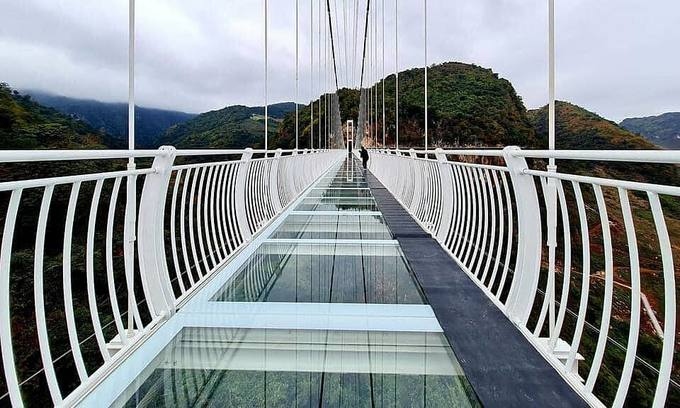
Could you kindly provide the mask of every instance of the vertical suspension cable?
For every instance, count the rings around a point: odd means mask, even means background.
[[[313,5],[313,0],[310,0],[310,92],[311,96],[310,109],[310,148],[313,149],[314,144],[313,136],[314,138],[314,124],[313,126],[314,118],[314,75],[314,63],[313,58],[314,42]]]
[[[268,151],[268,0],[264,0],[264,61],[265,65],[264,70],[264,82],[265,80],[264,89],[265,103],[264,110],[265,124],[264,145],[264,149]]]
[[[298,150],[299,146],[299,106],[298,102],[299,98],[299,0],[296,0],[295,5],[295,149]]]
[[[425,61],[424,74],[424,83],[425,125],[424,127],[425,131],[424,137],[425,139],[425,151],[429,150],[428,149],[428,47],[427,34],[428,36],[427,23],[427,16],[428,12],[427,5],[427,0],[424,0],[424,57]]]
[[[549,0],[549,79],[549,150],[555,150],[555,42],[554,33],[555,27],[554,0]],[[555,158],[549,158],[549,166],[555,166]]]
[[[378,112],[377,108],[378,104],[378,83],[377,54],[378,40],[377,19],[377,7],[374,7],[373,10],[373,24],[372,24],[374,36],[373,37],[373,79],[373,93],[374,101],[373,106],[374,122],[373,139],[374,145],[377,145],[378,131],[377,125],[378,123]]]
[[[398,51],[398,0],[395,0],[395,73],[396,71],[395,80],[395,132],[396,136],[395,141],[395,146],[398,151],[399,147],[399,74]]]
[[[371,96],[372,67],[371,53],[372,45],[371,20],[371,16],[372,10],[369,9],[368,19],[367,22],[368,26],[367,37],[367,63],[368,67],[367,72],[367,91],[366,89],[367,102],[365,105],[366,109],[366,113],[368,136],[370,136],[372,131],[372,119],[370,114],[371,110],[371,106],[372,100]],[[365,135],[362,135],[362,141],[363,139]]]
[[[319,97],[317,117],[318,123],[318,147],[321,148],[322,133],[321,124],[321,95],[323,91],[324,85],[322,78],[322,73],[321,54],[323,46],[322,45],[322,27],[321,20],[322,22],[321,0],[318,0],[317,4],[318,10],[318,55],[317,59],[318,71],[318,81]]]
[[[382,20],[382,31],[381,40],[382,44],[381,48],[382,54],[382,75],[381,73],[382,81],[382,140],[382,147],[385,148],[386,131],[385,120],[386,116],[385,105],[385,0],[382,0],[382,6],[381,10]]]
[[[323,92],[324,102],[324,134],[327,141],[328,139],[328,99],[327,95],[328,89],[328,80],[329,76],[328,71],[328,43],[329,37],[327,28],[328,28],[326,19],[324,17],[324,88]]]
[[[128,150],[135,150],[135,0],[129,0],[129,31],[128,64],[128,138]],[[129,157],[129,163],[134,163],[134,157]]]

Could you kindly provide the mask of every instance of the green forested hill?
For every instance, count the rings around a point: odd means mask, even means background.
[[[184,123],[171,127],[161,139],[159,144],[172,145],[179,148],[226,148],[263,147],[264,125],[264,107],[251,107],[236,105],[217,110],[204,113]],[[278,131],[278,127],[285,114],[295,110],[295,103],[282,103],[268,106],[269,122],[269,134],[272,139]]]
[[[478,145],[491,146],[509,144],[524,146],[532,144],[534,140],[533,129],[526,116],[526,108],[510,82],[500,77],[491,70],[474,65],[455,62],[450,62],[430,67],[428,71],[429,103],[429,126],[432,143],[440,146],[465,145]],[[420,145],[424,127],[424,69],[412,69],[399,73],[400,142]],[[390,77],[385,83],[386,101],[386,110],[391,117],[394,113],[394,77]]]
[[[44,148],[65,149],[105,148],[112,141],[104,133],[95,131],[92,127],[81,121],[69,117],[60,113],[54,109],[46,107],[35,102],[31,98],[11,89],[7,84],[0,83],[0,149],[40,149]]]
[[[641,136],[624,129],[615,123],[583,108],[567,102],[559,101],[556,104],[556,148],[568,150],[652,150],[660,148]],[[676,185],[680,177],[677,167],[663,166],[642,163],[637,165],[635,173],[631,173],[629,167],[624,164],[611,163],[604,167],[597,167],[603,176],[624,178],[647,182]],[[539,109],[528,111],[528,117],[536,130],[537,142],[532,148],[546,148],[548,144],[548,106]],[[582,162],[565,162],[566,169],[588,173],[597,172]]]
[[[491,70],[471,64],[449,62],[430,67],[428,71],[429,97],[429,132],[431,145],[443,147],[480,145],[487,146],[499,146],[507,144],[527,146],[535,143],[534,130],[527,117],[527,111],[510,82],[501,78]],[[399,73],[399,129],[400,145],[417,147],[423,145],[424,119],[424,68],[406,70]],[[394,143],[395,129],[395,75],[385,78],[385,107],[388,145]],[[359,90],[341,89],[339,95],[342,121],[349,119],[358,120]],[[294,115],[288,114],[278,136],[284,142],[294,140]],[[373,85],[379,96],[376,108],[379,112],[378,133],[382,133],[382,81]],[[300,134],[308,138],[309,116],[308,105],[300,115]]]
[[[127,145],[128,123],[128,103],[108,103],[92,100],[71,98],[38,91],[27,91],[34,101],[46,106],[54,108],[63,114],[77,118],[84,121],[96,129],[101,129],[122,144]],[[141,107],[137,106],[135,113],[135,129],[136,145],[140,148],[156,148],[158,140],[170,126],[185,122],[197,115],[181,112]]]
[[[556,149],[657,149],[655,145],[644,138],[625,129],[613,122],[583,108],[567,102],[556,101]],[[548,122],[548,106],[539,109],[528,111],[528,116],[537,133],[539,146],[547,146]]]
[[[658,146],[669,149],[680,149],[680,112],[671,112],[656,116],[624,119],[620,124],[620,126],[632,132],[639,134]]]

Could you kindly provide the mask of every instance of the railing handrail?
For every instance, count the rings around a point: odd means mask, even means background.
[[[86,150],[0,150],[0,163],[42,162],[55,161],[94,160],[115,159],[142,158],[153,158],[165,155],[164,151],[156,149],[152,150],[144,149],[133,150],[99,149],[90,149]],[[248,150],[255,154],[275,154],[278,150],[250,149],[181,149],[176,151],[176,156],[180,157],[197,156],[208,156],[239,155]],[[296,152],[296,149],[280,149],[281,153],[287,154]],[[323,151],[318,149],[298,149],[297,152],[310,152]]]
[[[669,233],[676,218],[667,198],[680,196],[680,186],[676,184],[655,184],[653,174],[640,181],[635,168],[650,164],[680,165],[680,151],[646,150],[524,150],[507,146],[503,151],[470,149],[398,150],[376,149],[369,162],[370,170],[402,204],[440,243],[479,287],[506,315],[573,388],[592,406],[620,406],[642,386],[653,387],[653,395],[644,393],[651,406],[660,407],[666,404],[669,386],[673,384],[677,310],[675,276],[678,256]],[[658,349],[658,357],[637,346],[643,335],[641,313],[644,283],[653,281],[663,293],[658,300],[663,319],[663,335],[652,347]],[[539,159],[582,160],[590,163],[631,162],[630,174],[595,172],[585,175],[558,172],[554,167],[543,171],[541,164],[526,162],[526,158]],[[615,326],[628,341],[623,360],[611,361],[610,334]],[[633,375],[637,360],[647,358],[659,364],[651,374]],[[596,389],[595,384],[604,379],[602,371],[611,364],[613,373],[610,390]],[[615,298],[622,294],[614,290],[621,280],[628,283],[623,293],[629,300]],[[591,284],[591,278],[599,278],[605,290]],[[593,291],[600,293],[601,303],[591,300]],[[628,276],[619,275],[617,267],[627,268]],[[597,334],[586,334],[585,327],[595,327]],[[485,158],[490,156],[503,156],[500,163]],[[643,274],[643,267],[653,268],[654,274]],[[587,364],[578,370],[581,359]]]
[[[635,150],[633,149],[625,150],[526,150],[522,149],[514,151],[510,154],[514,157],[541,159],[578,160],[619,161],[627,162],[646,163],[669,164],[680,164],[680,150]],[[498,148],[484,149],[430,149],[426,150],[414,148],[415,149],[375,149],[380,151],[384,151],[404,153],[409,153],[412,151],[420,155],[433,155],[439,153],[447,155],[497,157],[503,157],[503,150]]]

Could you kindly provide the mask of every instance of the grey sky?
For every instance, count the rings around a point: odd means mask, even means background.
[[[680,55],[677,51],[680,38],[680,3],[676,0],[557,0],[557,97],[579,104],[613,120],[680,110]],[[139,105],[200,112],[234,104],[263,105],[264,85],[262,0],[137,0],[137,101]],[[3,13],[0,34],[0,80],[20,89],[40,89],[68,96],[111,101],[127,100],[127,0],[1,0]],[[540,106],[547,101],[547,0],[429,0],[429,50],[431,63],[455,60],[489,67],[511,81],[529,108]],[[269,0],[270,102],[294,100],[295,80],[295,0]],[[423,0],[399,0],[399,69],[423,65]],[[300,0],[300,102],[321,92],[315,77],[315,91],[310,93],[309,32],[309,0]],[[356,0],[330,0],[337,37],[338,67],[344,67],[343,5],[353,9]],[[394,70],[394,0],[385,0],[386,10],[385,66],[388,73]],[[366,0],[358,0],[360,25],[362,31]],[[314,74],[318,78],[318,49],[314,47]],[[317,22],[319,0],[311,0]],[[352,26],[354,12],[347,12],[348,26]],[[318,27],[314,26],[314,43],[318,44]],[[373,0],[379,10],[383,0]]]

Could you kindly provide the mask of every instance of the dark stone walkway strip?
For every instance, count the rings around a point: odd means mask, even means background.
[[[429,303],[432,307],[468,379],[485,407],[588,407],[585,402],[562,378],[495,305],[475,284],[430,234],[423,230],[410,215],[372,174],[367,172],[366,178],[380,210],[393,234],[398,241]]]

